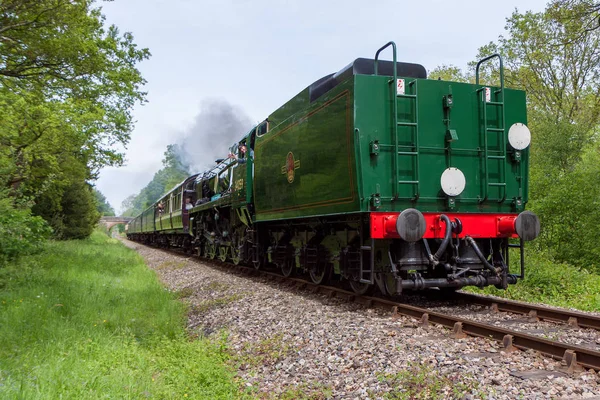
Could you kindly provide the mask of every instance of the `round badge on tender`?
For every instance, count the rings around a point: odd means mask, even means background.
[[[464,175],[460,169],[454,167],[450,167],[443,172],[441,176],[441,185],[442,189],[446,195],[453,197],[457,196],[461,194],[465,188],[466,184],[466,180]]]
[[[514,149],[519,150],[523,150],[528,147],[531,141],[531,135],[530,131],[526,125],[522,123],[514,123],[510,128],[508,134],[508,140],[510,144]]]

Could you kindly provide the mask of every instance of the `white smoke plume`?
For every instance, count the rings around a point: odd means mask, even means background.
[[[228,157],[229,148],[243,137],[253,125],[252,120],[238,107],[231,104],[224,100],[210,99],[202,102],[198,113],[195,118],[194,123],[190,128],[180,133],[177,142],[180,158],[183,164],[189,166],[191,173],[201,172],[215,165],[215,159]]]

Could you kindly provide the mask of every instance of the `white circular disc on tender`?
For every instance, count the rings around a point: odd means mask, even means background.
[[[460,169],[454,167],[450,167],[443,172],[441,176],[441,185],[442,189],[446,195],[454,197],[460,195],[463,191],[466,184],[466,180],[464,175]]]
[[[531,141],[531,135],[530,131],[526,125],[522,123],[514,123],[510,128],[508,134],[508,140],[510,144],[514,149],[518,150],[522,150],[528,147]]]

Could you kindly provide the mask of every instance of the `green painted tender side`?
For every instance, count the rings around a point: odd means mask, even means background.
[[[256,220],[260,221],[350,212],[357,211],[359,206],[359,199],[356,182],[356,167],[353,130],[354,106],[353,82],[351,79],[339,85],[310,105],[307,89],[269,117],[270,128],[268,133],[256,139],[255,156],[256,161],[254,181]],[[281,114],[293,114],[282,120]]]
[[[406,94],[417,97],[398,97],[398,152],[398,181],[397,198],[394,198],[394,141],[393,124],[396,118],[393,114],[393,99],[388,82],[390,77],[355,75],[355,128],[358,132],[357,158],[360,164],[361,178],[361,211],[400,211],[409,207],[415,207],[422,211],[448,211],[447,200],[441,189],[440,179],[443,171],[449,167],[457,167],[465,174],[466,184],[464,192],[456,198],[455,212],[514,212],[522,210],[528,196],[528,149],[522,151],[519,163],[515,159],[507,139],[508,129],[516,122],[527,123],[525,92],[517,90],[504,89],[505,122],[503,127],[499,106],[490,105],[484,106],[479,85],[424,79],[406,79]],[[487,107],[488,147],[487,167],[489,186],[485,181],[486,164],[483,119],[483,107]],[[442,99],[450,93],[453,99],[448,125]],[[457,140],[449,141],[448,128],[456,132]],[[381,203],[379,208],[373,207],[373,199],[377,195]],[[378,143],[379,151],[372,151],[373,143]],[[485,186],[488,186],[488,195],[485,199]],[[418,134],[418,148],[415,138]],[[522,201],[517,205],[517,198]],[[493,92],[499,88],[491,88]]]
[[[422,79],[405,78],[407,96],[397,98],[389,76],[354,75],[313,102],[309,102],[307,88],[269,117],[270,131],[256,140],[254,189],[256,220],[261,221],[369,211],[399,211],[411,207],[424,211],[484,212],[520,212],[528,199],[528,149],[522,150],[517,158],[507,140],[508,131],[513,122],[527,123],[525,92],[517,90],[504,89],[504,125],[501,116],[500,107],[493,104],[484,105],[481,85]],[[466,175],[465,191],[454,199],[455,204],[451,206],[441,189],[440,176],[447,167],[457,167]],[[444,108],[443,97],[451,94],[454,102],[449,112]],[[395,145],[394,126],[398,122],[398,157],[394,160]],[[393,100],[398,102],[397,118],[393,111]],[[482,123],[484,106],[487,112],[487,124]],[[455,132],[457,137],[450,142],[449,129]],[[487,135],[487,157],[484,135]],[[491,100],[502,97],[498,93]]]

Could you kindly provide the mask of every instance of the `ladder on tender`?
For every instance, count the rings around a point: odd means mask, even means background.
[[[389,46],[392,46],[393,52],[393,79],[387,82],[389,83],[392,100],[393,110],[393,119],[392,133],[394,144],[379,144],[380,148],[392,148],[393,156],[394,185],[393,190],[393,195],[394,199],[402,198],[406,199],[417,200],[420,194],[419,179],[419,149],[418,116],[417,79],[415,79],[408,84],[411,93],[405,93],[404,79],[398,79],[397,70],[397,59],[396,46],[394,42],[389,42],[376,52],[374,63],[374,74],[378,76],[378,58],[380,53]],[[412,161],[412,179],[404,180],[400,180],[400,157],[409,157]],[[412,112],[413,119],[407,121],[399,121],[398,110],[398,101],[403,101],[412,102],[409,108]],[[410,145],[400,145],[398,132],[400,127],[405,127],[411,130]],[[412,185],[414,188],[414,196],[410,197],[400,197],[400,185]],[[399,89],[399,85],[402,85],[402,90]]]
[[[504,202],[507,193],[506,186],[507,136],[505,123],[504,84],[504,79],[503,62],[501,56],[496,53],[481,60],[477,63],[476,70],[476,84],[479,85],[479,69],[482,63],[498,57],[500,65],[500,89],[494,90],[488,87],[482,87],[477,90],[477,94],[481,96],[480,98],[482,106],[483,121],[482,125],[484,148],[484,158],[483,163],[484,169],[483,180],[483,194],[478,201],[481,203],[489,199],[489,187],[500,187],[502,195],[496,200],[500,203]],[[490,182],[490,160],[496,160],[499,164],[498,172],[499,176],[497,182]],[[499,117],[496,126],[488,126],[488,107],[491,107]],[[489,146],[489,136],[493,133],[499,137],[498,142],[501,149],[492,151]]]

